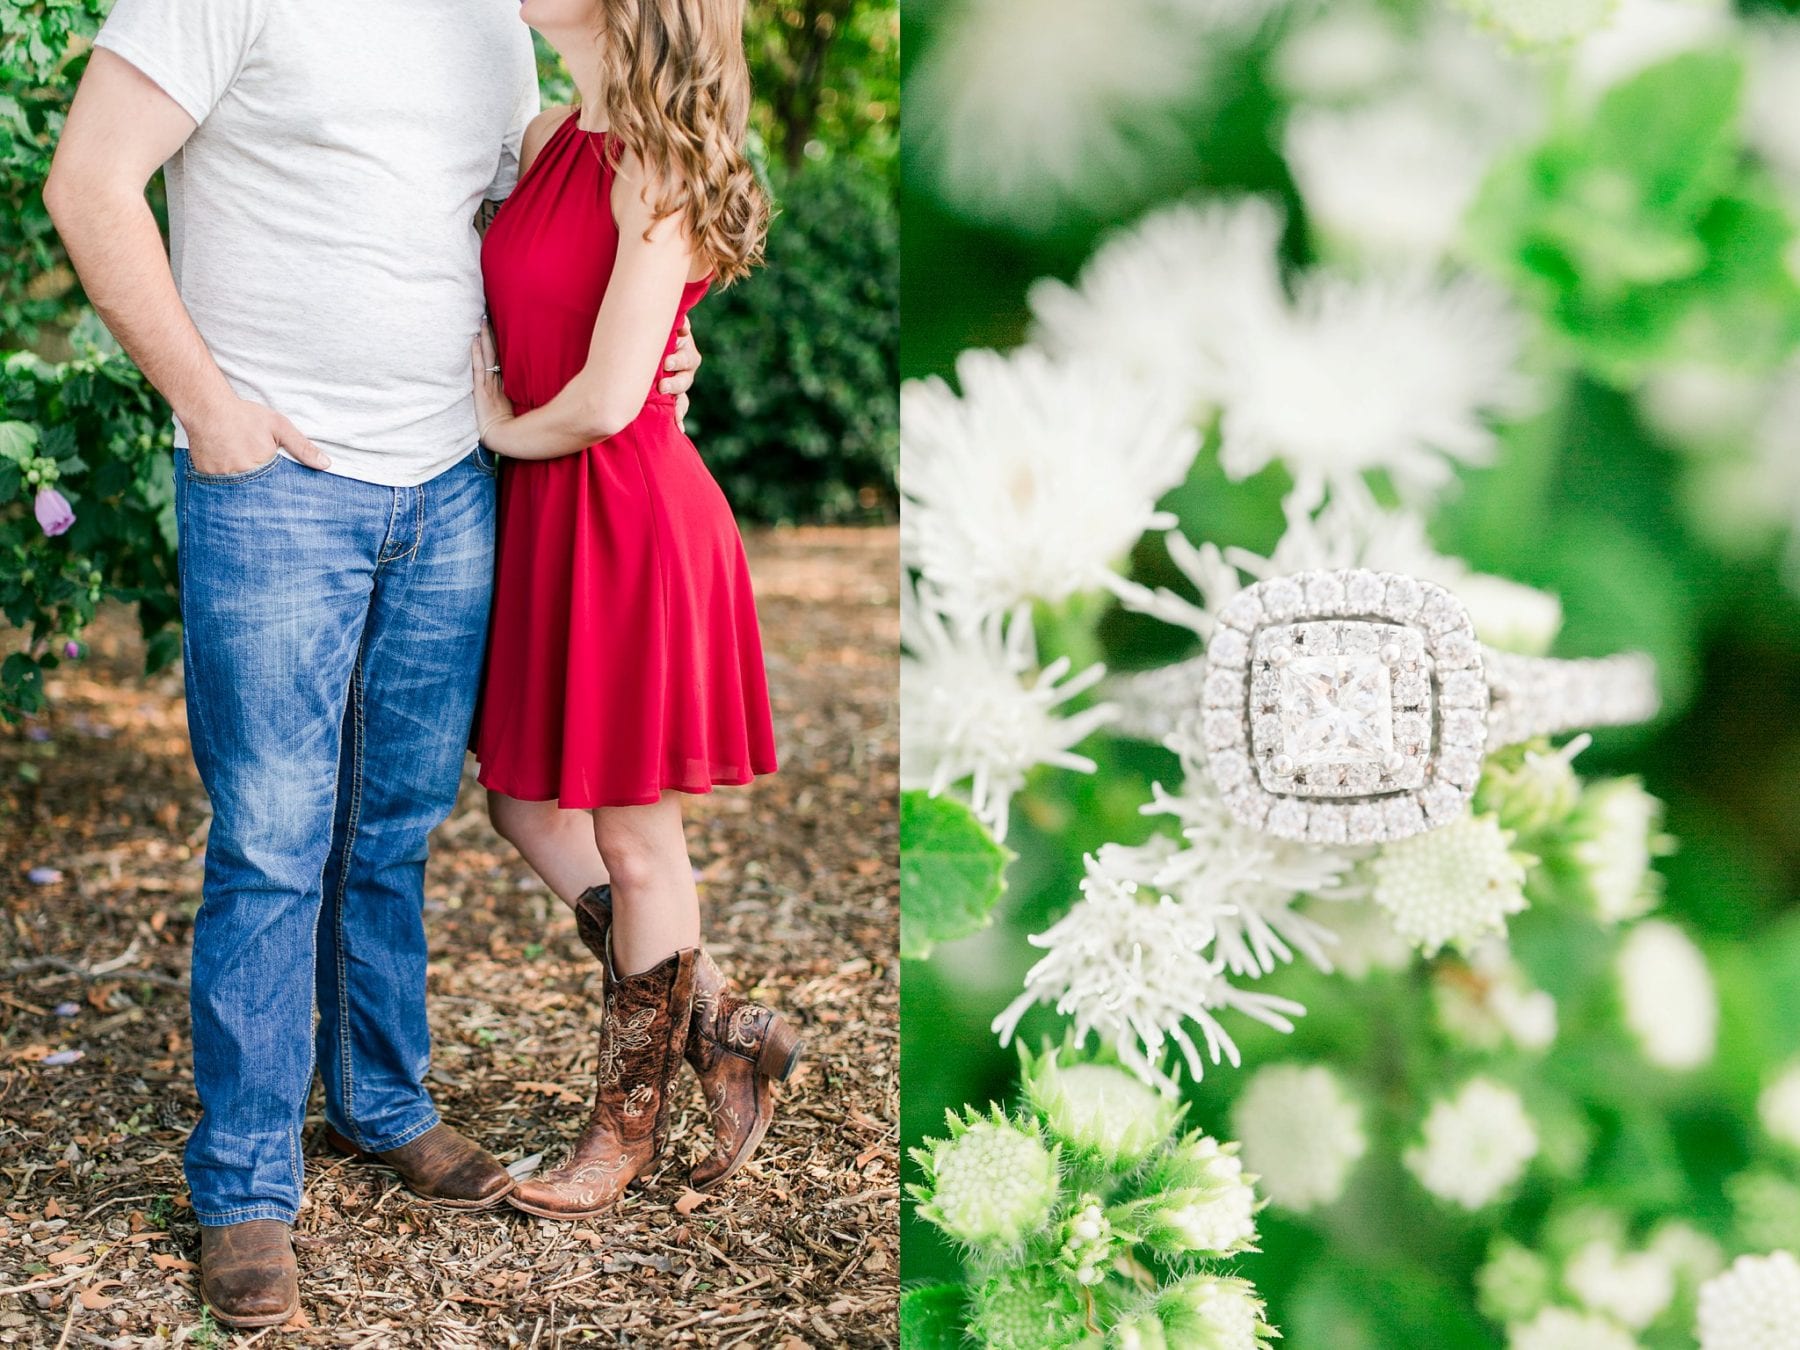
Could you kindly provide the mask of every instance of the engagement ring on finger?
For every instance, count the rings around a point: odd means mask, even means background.
[[[1403,838],[1450,822],[1467,808],[1488,749],[1591,727],[1644,722],[1658,711],[1654,664],[1642,653],[1576,661],[1499,652],[1478,642],[1468,608],[1441,585],[1398,574],[1350,568],[1271,578],[1246,587],[1221,607],[1203,657],[1119,682],[1127,729],[1159,738],[1175,732],[1202,748],[1211,775],[1234,818],[1251,828],[1285,839],[1325,844],[1362,844]]]
[[[486,368],[487,372],[493,374],[499,374],[502,368],[498,365],[492,365]]]

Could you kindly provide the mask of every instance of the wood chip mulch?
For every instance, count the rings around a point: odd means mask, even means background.
[[[0,734],[0,1345],[474,1347],[593,1345],[809,1347],[894,1345],[898,1286],[897,1197],[897,533],[890,528],[748,530],[783,765],[776,775],[688,800],[689,844],[701,878],[706,943],[729,975],[800,1022],[808,1050],[758,1156],[716,1196],[689,1191],[684,1177],[711,1137],[692,1074],[681,1076],[669,1151],[649,1182],[600,1221],[561,1225],[508,1210],[464,1215],[416,1203],[392,1173],[322,1152],[316,1092],[308,1132],[308,1198],[296,1231],[304,1310],[287,1328],[240,1334],[215,1325],[196,1298],[198,1232],[184,1195],[179,1153],[195,1113],[184,980],[209,811],[189,757],[178,671],[146,680],[130,614],[109,610],[93,632],[90,656],[57,672],[47,715]],[[586,1118],[597,1037],[596,972],[567,912],[489,826],[474,779],[436,839],[427,885],[434,1093],[445,1118],[512,1163],[546,1152],[552,1163]]]

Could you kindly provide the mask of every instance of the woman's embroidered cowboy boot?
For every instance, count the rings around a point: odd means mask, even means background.
[[[506,1198],[511,1205],[537,1216],[561,1219],[589,1218],[606,1210],[663,1151],[667,1138],[670,1086],[679,1069],[691,1022],[697,947],[680,950],[646,971],[621,977],[614,970],[608,941],[602,951],[607,973],[595,1100],[588,1124],[564,1164],[519,1183]]]
[[[802,1039],[787,1020],[774,1010],[741,997],[703,948],[698,948],[692,1023],[684,1055],[698,1076],[711,1115],[715,1138],[714,1149],[694,1167],[689,1180],[697,1190],[716,1186],[738,1170],[759,1145],[773,1116],[773,1083],[790,1077],[801,1053]],[[585,891],[575,902],[578,933],[585,944],[603,959],[612,916],[610,885],[603,885]]]

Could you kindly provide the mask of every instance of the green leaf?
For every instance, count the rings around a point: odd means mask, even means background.
[[[968,935],[987,926],[1004,888],[1004,868],[1014,854],[994,840],[965,804],[916,790],[903,793],[901,804],[901,955],[908,959],[925,959],[937,943]]]
[[[1611,89],[1597,106],[1586,144],[1593,162],[1607,165],[1630,181],[1648,213],[1694,220],[1727,184],[1735,166],[1738,113],[1743,75],[1741,59],[1729,50],[1692,51],[1657,64]]]
[[[915,1288],[903,1292],[900,1304],[900,1344],[903,1350],[966,1350],[962,1325],[965,1309],[966,1292],[964,1286],[941,1284]]]
[[[27,422],[0,422],[0,458],[21,464],[33,456],[38,440],[38,430]]]

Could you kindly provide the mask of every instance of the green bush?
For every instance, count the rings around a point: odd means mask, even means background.
[[[167,663],[178,647],[170,625],[177,615],[171,436],[166,408],[133,366],[120,356],[96,353],[54,366],[28,353],[14,353],[0,364],[0,612],[29,639],[0,664],[0,718],[11,720],[42,705],[42,671],[53,668],[90,620],[103,593],[137,604],[153,670]],[[45,486],[60,492],[74,511],[74,525],[54,538],[43,532],[33,502]]]
[[[846,161],[799,173],[783,192],[767,243],[767,266],[705,302],[696,316],[696,335],[706,358],[687,424],[714,474],[741,516],[762,521],[805,519],[839,521],[893,512],[898,458],[899,236],[897,210],[888,180]]]

